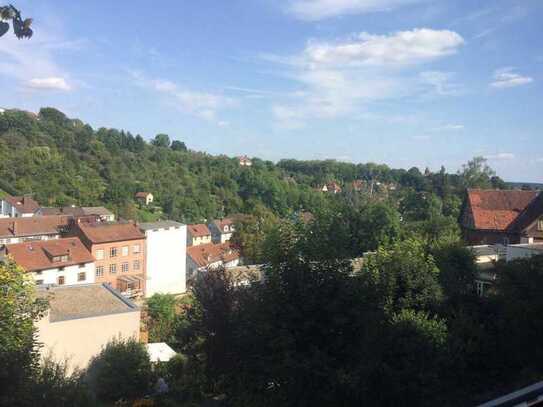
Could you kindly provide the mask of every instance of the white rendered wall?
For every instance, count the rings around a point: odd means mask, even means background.
[[[40,272],[33,272],[32,275],[35,281],[42,280],[44,284],[57,284],[59,276],[64,276],[65,281],[63,285],[68,285],[87,284],[95,282],[95,265],[93,261],[92,263],[85,263],[82,268],[76,265],[66,267],[61,271],[57,268],[44,270]],[[85,271],[85,281],[78,281],[78,274]]]
[[[145,231],[146,237],[147,258],[146,265],[147,276],[146,287],[146,297],[149,297],[156,293],[167,294],[165,293],[176,294],[186,292],[186,253],[187,229],[185,225],[176,228],[172,226],[167,230],[163,228]]]

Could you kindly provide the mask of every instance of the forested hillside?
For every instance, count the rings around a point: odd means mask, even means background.
[[[393,193],[403,196],[410,191],[432,193],[445,202],[452,200],[457,209],[464,187],[470,183],[485,186],[498,185],[500,180],[485,173],[483,178],[470,180],[465,176],[447,174],[444,168],[437,174],[423,174],[416,167],[407,171],[391,169],[385,165],[344,163],[333,161],[307,161],[284,160],[276,164],[254,158],[252,167],[241,167],[236,159],[187,150],[186,145],[178,140],[171,142],[167,135],[159,134],[149,143],[139,136],[121,130],[101,128],[97,130],[77,119],[70,119],[54,108],[42,108],[38,115],[18,110],[8,110],[0,114],[0,189],[12,194],[32,194],[42,205],[105,205],[126,218],[144,218],[146,213],[138,209],[133,198],[136,191],[149,191],[154,194],[156,203],[167,217],[184,222],[196,222],[237,213],[269,212],[282,218],[298,210],[318,211],[341,199],[317,192],[314,188],[328,181],[337,181],[345,188],[342,196],[352,200],[350,182],[358,179],[370,182],[395,183],[399,189]],[[379,199],[389,199],[388,195],[381,195]]]

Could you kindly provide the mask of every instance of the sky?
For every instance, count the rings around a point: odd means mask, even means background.
[[[452,173],[474,156],[484,156],[500,176],[508,181],[543,182],[543,0],[271,0],[125,1],[11,0],[24,16],[33,18],[34,37],[23,41],[7,34],[0,39],[0,107],[38,111],[40,107],[52,106],[95,127],[121,128],[149,139],[162,132],[186,143],[189,148],[216,154],[255,156],[275,161],[283,158],[314,159],[385,163],[394,168],[427,167],[437,171],[442,164]]]

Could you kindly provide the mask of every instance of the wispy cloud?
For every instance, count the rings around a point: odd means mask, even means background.
[[[138,86],[142,86],[170,98],[175,107],[184,112],[200,118],[207,121],[214,122],[221,127],[225,127],[225,120],[217,120],[217,112],[235,107],[239,104],[237,100],[217,93],[197,91],[180,87],[176,83],[169,80],[159,79],[148,79],[140,72],[132,71],[131,74],[134,81]]]
[[[460,131],[464,130],[465,126],[461,124],[445,124],[443,125],[432,128],[434,129],[431,130],[436,131]]]
[[[301,20],[314,21],[349,14],[362,14],[381,11],[387,11],[410,4],[419,2],[422,0],[290,0],[287,7],[286,11]]]
[[[280,126],[292,129],[303,127],[308,119],[330,119],[359,113],[363,105],[374,102],[400,98],[418,93],[423,94],[431,93],[440,96],[457,94],[459,87],[450,80],[454,74],[434,71],[421,74],[403,74],[404,70],[410,71],[413,67],[455,53],[463,43],[462,37],[455,32],[434,30],[422,28],[383,35],[373,35],[366,33],[352,35],[348,39],[329,42],[312,40],[299,54],[287,56],[267,55],[261,57],[266,61],[274,63],[282,67],[284,76],[297,82],[300,88],[295,92],[289,94],[288,99],[274,104],[272,112]]]
[[[514,72],[514,67],[505,67],[507,68],[502,68],[496,71],[495,72],[493,78],[495,79],[490,84],[491,87],[500,89],[507,88],[515,87],[528,84],[533,82],[533,78],[528,76],[524,76]]]
[[[34,78],[25,83],[28,88],[46,90],[53,90],[68,91],[72,89],[70,85],[66,81],[64,78],[58,77],[51,77],[47,78]]]
[[[486,158],[488,160],[511,160],[515,158],[515,156],[513,153],[509,153],[503,152],[504,153],[500,153],[485,155],[484,158]]]

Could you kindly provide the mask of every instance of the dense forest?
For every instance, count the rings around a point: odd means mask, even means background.
[[[283,218],[300,211],[314,212],[328,208],[339,199],[360,201],[370,198],[398,203],[409,193],[432,193],[448,207],[458,208],[465,186],[503,187],[503,182],[481,161],[474,160],[459,174],[448,174],[443,167],[439,173],[422,172],[417,168],[405,169],[391,169],[385,165],[344,163],[332,160],[318,161],[283,160],[276,164],[254,158],[252,167],[241,167],[237,159],[224,156],[215,156],[190,150],[179,140],[171,141],[169,135],[159,134],[147,143],[142,136],[122,130],[101,128],[97,130],[77,119],[70,119],[54,108],[42,108],[38,115],[18,110],[8,110],[0,114],[0,189],[11,194],[31,194],[43,205],[104,205],[126,218],[146,220],[161,216],[189,223],[240,213],[250,214],[257,213]],[[138,191],[149,191],[154,194],[157,207],[143,210],[136,205],[133,195]],[[344,191],[339,198],[319,192],[315,189],[330,181],[339,183]],[[355,194],[351,185],[356,179],[372,185],[371,193]],[[386,185],[394,185],[399,187],[387,195]]]

